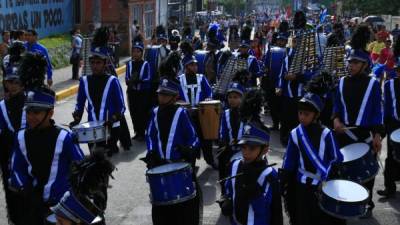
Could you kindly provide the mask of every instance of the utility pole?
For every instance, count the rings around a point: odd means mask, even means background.
[[[97,28],[101,27],[101,0],[93,0],[93,23],[95,28]]]

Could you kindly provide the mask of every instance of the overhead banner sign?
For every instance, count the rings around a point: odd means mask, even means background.
[[[72,16],[73,9],[72,0],[0,0],[0,31],[8,30],[29,29],[35,29],[38,33],[40,38],[54,34],[64,33],[69,31],[72,27],[73,15]]]

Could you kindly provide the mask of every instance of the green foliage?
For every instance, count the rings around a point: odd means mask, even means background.
[[[226,11],[230,14],[235,15],[239,15],[241,11],[245,10],[245,6],[246,2],[245,0],[219,0],[218,3],[224,6],[225,11]]]
[[[386,14],[395,15],[399,15],[400,13],[399,11],[400,7],[400,1],[377,0],[345,0],[347,1],[343,1],[344,5],[344,10],[348,11],[353,12],[357,9],[361,12],[362,15],[368,14],[373,15],[371,14],[379,15]]]
[[[59,34],[61,35],[56,35],[47,37],[39,40],[39,42],[47,48],[50,56],[53,69],[57,69],[65,67],[69,65],[69,60],[71,48],[71,35],[69,34]]]

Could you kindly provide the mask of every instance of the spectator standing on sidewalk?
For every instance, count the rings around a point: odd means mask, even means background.
[[[3,31],[2,34],[2,43],[0,45],[0,53],[1,61],[8,53],[8,48],[10,44],[10,32],[8,31]]]
[[[71,45],[72,49],[70,59],[70,64],[72,64],[72,79],[74,80],[78,80],[79,78],[79,72],[81,57],[81,51],[83,39],[80,33],[80,29],[76,28],[72,30],[72,41]]]
[[[38,53],[39,53],[45,57],[47,64],[47,83],[49,87],[51,87],[53,83],[52,77],[53,73],[52,64],[51,66],[50,56],[48,55],[48,51],[46,47],[45,47],[39,43],[38,42],[38,34],[35,29],[31,29],[26,31],[26,40],[25,47],[27,51],[27,52]]]
[[[391,32],[391,33],[393,37],[393,42],[397,42],[396,41],[400,36],[400,31],[399,24],[396,24],[395,27]]]

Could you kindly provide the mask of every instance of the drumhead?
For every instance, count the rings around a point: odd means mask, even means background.
[[[91,122],[87,122],[80,124],[79,124],[73,127],[73,129],[78,129],[82,128],[86,129],[87,128],[91,128],[102,127],[104,125],[104,121],[89,121]]]
[[[48,223],[49,222],[55,224],[57,223],[57,220],[55,214],[53,213],[54,214],[50,214],[49,217],[48,215],[46,219]]]
[[[208,101],[203,101],[199,102],[199,105],[214,105],[221,104],[221,101],[219,100],[212,100]]]
[[[353,161],[353,160],[361,158],[364,155],[368,152],[370,148],[368,144],[364,143],[352,143],[354,144],[347,145],[340,149],[341,154],[342,152],[343,158],[343,162]]]
[[[400,143],[400,128],[398,129],[397,129],[391,133],[390,138],[393,142]]]
[[[159,166],[148,170],[147,173],[148,174],[162,174],[171,172],[175,171],[180,170],[189,166],[189,164],[188,163],[180,162],[178,163],[171,163]]]
[[[322,192],[328,196],[334,199],[344,202],[361,202],[367,200],[369,195],[367,189],[360,185],[354,182],[346,180],[330,180],[325,183],[322,187]]]

